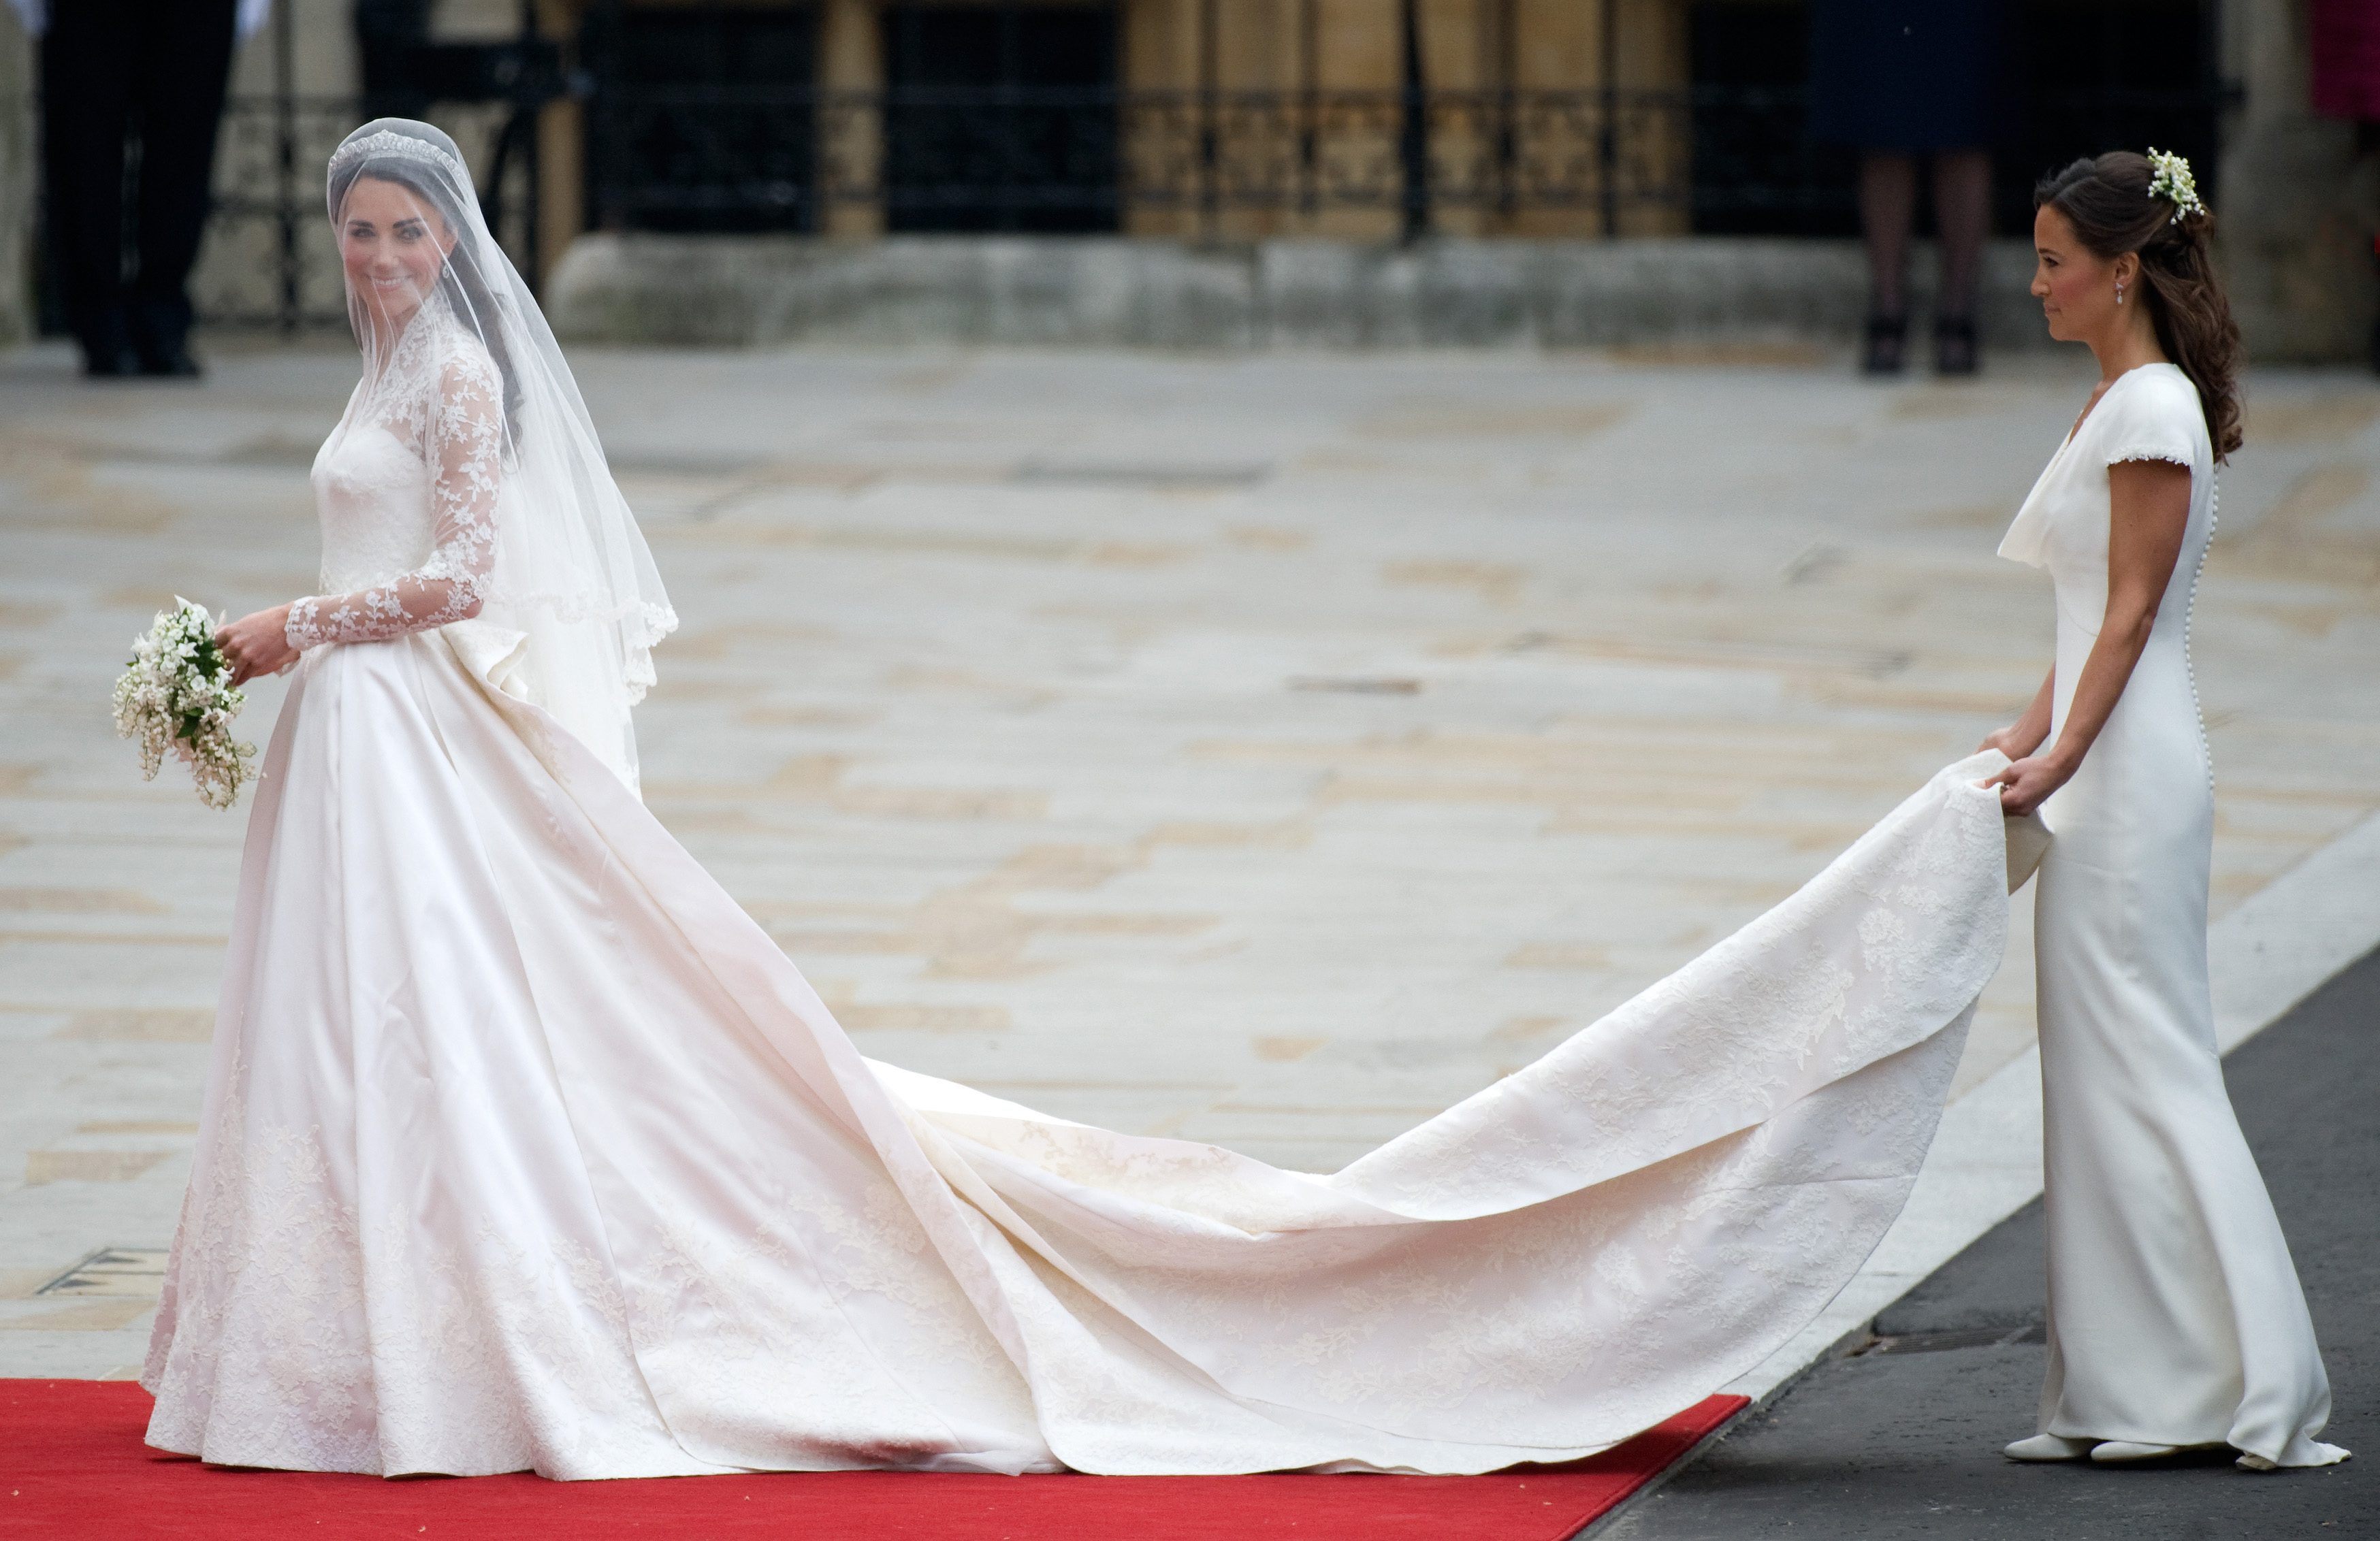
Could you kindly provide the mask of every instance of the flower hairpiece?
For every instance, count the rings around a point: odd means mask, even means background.
[[[2175,223],[2184,214],[2204,215],[2207,211],[2195,188],[2193,174],[2187,159],[2179,153],[2158,151],[2151,146],[2146,156],[2154,170],[2148,191],[2150,197],[2168,200],[2176,209]]]

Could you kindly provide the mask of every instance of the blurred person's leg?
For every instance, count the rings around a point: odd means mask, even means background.
[[[132,336],[144,373],[192,376],[199,371],[186,346],[192,316],[186,285],[196,258],[210,202],[212,170],[235,38],[236,0],[142,0],[136,84],[142,148],[137,211],[139,263],[129,297]]]
[[[1916,188],[1914,158],[1906,152],[1869,151],[1862,158],[1859,187],[1861,219],[1872,278],[1863,366],[1869,373],[1893,373],[1901,369],[1907,321],[1906,268]]]
[[[87,374],[106,377],[136,372],[122,285],[124,154],[137,10],[131,0],[73,0],[54,6],[41,51],[46,229],[60,297],[69,326],[80,343]]]
[[[1936,310],[1936,368],[1943,374],[1973,373],[1977,364],[1975,318],[1981,262],[1989,226],[1991,165],[1988,152],[1980,149],[1938,152],[1934,158],[1935,214],[1940,251],[1939,290]]]

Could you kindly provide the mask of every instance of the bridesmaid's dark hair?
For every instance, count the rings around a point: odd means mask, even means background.
[[[2241,446],[2243,440],[2237,381],[2240,361],[2240,335],[2210,258],[2211,213],[2180,212],[2172,201],[2150,192],[2154,170],[2146,157],[2126,150],[2077,160],[2034,187],[2034,207],[2055,207],[2084,247],[2105,261],[2131,251],[2139,257],[2158,345],[2196,387],[2218,461]]]

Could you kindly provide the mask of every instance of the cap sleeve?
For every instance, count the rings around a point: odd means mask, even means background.
[[[2195,388],[2180,371],[2157,369],[2155,374],[2102,402],[2102,409],[2115,408],[2114,416],[2099,436],[2099,458],[2107,465],[2134,461],[2163,460],[2193,469],[2200,460],[2199,443],[2206,435]]]

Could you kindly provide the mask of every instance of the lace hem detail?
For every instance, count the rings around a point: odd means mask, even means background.
[[[2110,466],[2126,462],[2162,461],[2179,465],[2187,469],[2194,467],[2193,456],[2186,447],[2135,444],[2111,448],[2105,452],[2106,463]]]

